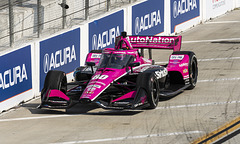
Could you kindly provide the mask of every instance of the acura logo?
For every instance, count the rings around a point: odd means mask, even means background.
[[[92,38],[92,50],[97,50],[97,35],[95,33]]]
[[[174,1],[173,8],[173,16],[175,19],[178,15],[177,1]]]
[[[45,54],[44,56],[44,60],[43,65],[44,73],[47,73],[49,70],[49,54]]]
[[[139,17],[136,17],[135,22],[135,34],[138,35],[140,30],[140,26],[138,25],[140,24],[139,21]]]

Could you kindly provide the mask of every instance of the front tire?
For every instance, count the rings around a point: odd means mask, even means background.
[[[66,94],[67,90],[67,81],[66,74],[64,72],[55,70],[52,70],[48,72],[46,77],[45,80],[44,84],[44,88],[43,88],[41,93],[43,94],[44,93],[50,89],[56,89],[61,91]]]
[[[148,103],[151,105],[147,108],[154,109],[157,107],[159,100],[159,85],[158,80],[155,75],[154,73],[143,73],[138,76],[137,84],[146,91]]]

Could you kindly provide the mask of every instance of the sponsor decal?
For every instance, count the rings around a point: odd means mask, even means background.
[[[180,63],[180,61],[178,60],[172,60],[174,61],[170,61],[170,63],[175,65]]]
[[[185,75],[184,78],[184,79],[188,79],[189,77],[189,75]]]
[[[182,60],[184,57],[184,55],[171,55],[170,60]]]
[[[147,42],[152,43],[174,43],[174,38],[162,37],[145,36],[144,36],[139,36],[135,37],[127,37],[127,40],[131,42],[132,43],[149,43]]]
[[[187,73],[188,71],[188,69],[184,69],[183,72],[183,73]]]
[[[98,83],[104,86],[107,85],[105,83],[97,81],[93,81],[88,84],[93,84]]]
[[[101,55],[103,54],[94,54],[94,52],[91,56],[91,58],[101,58]]]
[[[114,105],[118,106],[119,105],[126,105],[130,103],[131,102],[114,102]]]
[[[167,69],[165,67],[164,70],[156,71],[155,70],[155,74],[157,78],[158,79],[159,79],[166,76],[168,73]]]
[[[84,93],[89,94],[93,94],[95,92],[91,91],[87,91]],[[83,97],[86,98],[88,97]]]
[[[164,0],[152,0],[150,1],[146,1],[142,3],[136,5],[132,7],[132,34],[137,35],[141,34],[141,35],[145,34],[150,35],[154,35],[160,33],[164,31]]]
[[[225,5],[226,5],[226,0],[212,0],[212,8],[215,9],[216,9]]]
[[[88,85],[87,88],[92,87],[101,88],[101,86],[99,85]]]
[[[191,11],[193,11],[193,10],[198,8],[197,1],[198,0],[176,0],[178,1],[174,1],[173,4],[173,17],[176,18],[181,15],[187,13]]]
[[[135,51],[133,52],[127,52],[127,54],[137,54],[137,52]]]
[[[114,54],[126,54],[126,52],[122,52],[114,51]]]
[[[189,63],[183,63],[178,66],[180,67],[185,67],[186,66],[187,68],[188,64]]]
[[[134,68],[134,73],[143,72],[150,68],[150,66],[148,65],[142,65],[140,66],[135,69]]]
[[[89,94],[93,94],[96,89],[97,88],[87,88],[86,92],[85,93]]]
[[[142,105],[145,104],[141,102],[136,104],[135,103],[134,107],[137,107]]]
[[[190,82],[189,78],[188,77],[186,80],[185,78],[185,83],[186,85],[191,83]]]

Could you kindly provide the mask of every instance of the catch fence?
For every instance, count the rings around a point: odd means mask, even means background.
[[[89,19],[93,18],[106,12],[114,9],[140,0],[4,0],[0,2],[0,50],[7,47],[13,47],[17,41],[22,41],[31,40],[35,38],[39,38],[45,35],[50,35],[55,33],[61,30],[66,28],[70,28],[74,25],[80,24],[82,22]]]

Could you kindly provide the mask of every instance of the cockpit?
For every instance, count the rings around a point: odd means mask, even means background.
[[[135,56],[121,53],[116,53],[110,52],[112,53],[103,53],[101,58],[100,61],[98,68],[106,68],[121,69],[125,67],[130,63],[134,61],[134,57]]]

